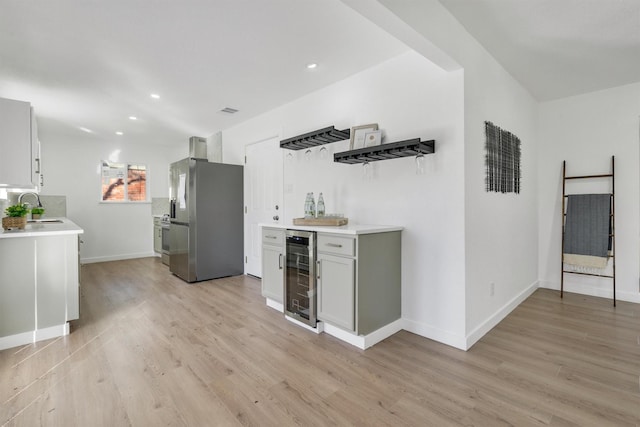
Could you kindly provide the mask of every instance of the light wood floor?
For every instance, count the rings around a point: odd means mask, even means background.
[[[615,310],[608,300],[569,294],[561,302],[557,292],[540,289],[466,353],[403,331],[363,352],[328,335],[315,335],[283,319],[281,314],[265,306],[258,280],[248,277],[235,277],[189,285],[176,278],[155,258],[84,265],[80,320],[73,323],[70,336],[0,352],[0,425],[15,426],[198,426],[233,425],[278,426],[298,425],[425,426],[469,425],[640,426],[640,305],[620,302]]]

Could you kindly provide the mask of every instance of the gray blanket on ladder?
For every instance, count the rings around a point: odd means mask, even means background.
[[[564,254],[574,254],[607,257],[610,246],[610,228],[611,198],[610,194],[580,194],[578,195],[569,195],[567,202],[567,213],[565,225]]]

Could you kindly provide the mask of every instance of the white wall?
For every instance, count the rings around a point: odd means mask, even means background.
[[[306,192],[324,193],[327,211],[343,213],[355,223],[390,224],[403,226],[402,311],[406,329],[434,339],[460,347],[464,346],[465,321],[464,300],[464,222],[463,76],[461,72],[446,73],[414,52],[410,52],[223,132],[224,161],[241,163],[245,145],[275,135],[282,139],[331,125],[341,129],[368,123],[377,123],[385,131],[387,143],[417,137],[436,140],[436,154],[427,156],[425,175],[416,175],[414,157],[372,163],[373,179],[363,180],[361,165],[347,165],[332,162],[333,153],[349,149],[347,141],[327,145],[329,157],[324,160],[318,158],[318,148],[313,149],[313,160],[305,161],[303,152],[294,152],[294,160],[284,162],[285,199],[284,208],[285,221],[301,216]]]
[[[465,129],[466,265],[466,322],[469,347],[480,338],[537,288],[538,244],[538,233],[535,225],[538,221],[537,198],[537,102],[487,53],[477,56],[472,66],[465,66]],[[487,192],[485,188],[485,120],[517,135],[521,142],[521,186],[519,194]]]
[[[465,233],[465,292],[464,296],[466,341],[463,348],[469,347],[503,318],[537,287],[538,244],[536,199],[537,195],[537,102],[464,28],[438,1],[409,2],[398,0],[379,0],[386,7],[414,30],[447,54],[464,69],[464,157],[458,160],[464,163],[465,186],[464,191]],[[484,121],[489,121],[517,135],[522,143],[522,186],[520,194],[486,193],[484,177]],[[495,283],[495,295],[490,296],[490,283]],[[421,48],[419,41],[413,47]]]
[[[567,175],[588,175],[610,172],[611,155],[615,156],[616,274],[617,299],[640,302],[639,283],[639,163],[640,83],[637,83],[540,104],[539,199],[540,266],[538,271],[542,286],[559,290],[560,284],[562,161],[567,160]],[[590,295],[612,297],[612,280],[565,274],[565,290]],[[610,192],[607,179],[588,182],[571,183],[566,193],[595,192]]]
[[[150,185],[150,197],[168,197],[168,164],[175,159],[177,149],[147,144],[137,144],[115,140],[111,142],[98,142],[80,137],[76,141],[66,137],[58,138],[54,135],[41,134],[43,169],[45,181],[41,194],[48,195],[67,195],[67,216],[85,230],[82,236],[81,257],[82,262],[93,262],[149,256],[153,256],[153,226],[150,203],[134,204],[108,204],[100,203],[100,161],[106,159],[142,163],[148,165],[148,177]]]

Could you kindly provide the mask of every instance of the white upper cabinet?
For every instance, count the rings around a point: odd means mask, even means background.
[[[38,186],[40,178],[40,164],[39,143],[32,110],[30,103],[26,102],[0,98],[0,187],[34,188]]]
[[[43,184],[42,179],[41,149],[38,134],[37,123],[33,107],[30,108],[31,117],[31,183],[38,188]]]

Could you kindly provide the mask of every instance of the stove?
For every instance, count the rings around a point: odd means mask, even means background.
[[[170,222],[170,218],[169,214],[164,214],[161,219],[162,235],[162,245],[161,260],[165,265],[169,265],[170,261],[170,257],[169,253],[170,249],[169,242]]]

